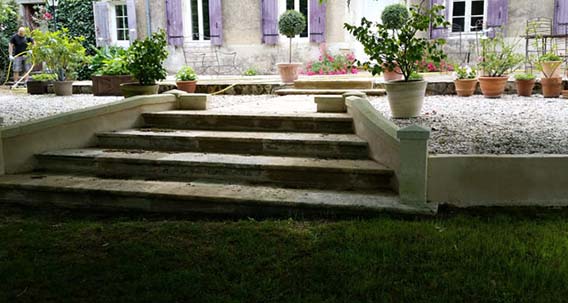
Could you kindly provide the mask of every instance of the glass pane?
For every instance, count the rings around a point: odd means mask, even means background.
[[[464,30],[465,18],[453,18],[452,21],[452,32],[464,32]]]
[[[483,15],[484,11],[484,1],[473,1],[472,4],[472,15]]]
[[[192,35],[192,40],[199,40],[199,28],[198,11],[198,7],[197,0],[191,0],[191,5]]]
[[[472,17],[471,20],[471,31],[481,31],[483,28],[483,17]]]
[[[453,7],[453,16],[465,16],[465,2],[454,2]]]
[[[209,6],[209,1],[207,0],[202,0],[203,14],[202,19],[203,17],[203,20],[204,40],[210,40],[210,25]]]
[[[308,13],[308,0],[300,0],[300,11],[307,19]],[[301,32],[300,37],[308,37],[308,32],[307,25],[306,27],[302,33]]]
[[[294,7],[294,2],[296,1],[292,0],[286,0],[286,10],[292,10],[296,9]]]

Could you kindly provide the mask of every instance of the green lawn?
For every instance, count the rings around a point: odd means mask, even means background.
[[[386,216],[370,220],[330,221],[196,221],[135,217],[115,219],[73,214],[5,209],[0,209],[0,302],[566,302],[568,298],[568,217],[562,214],[526,215],[457,214],[431,219],[398,218]]]

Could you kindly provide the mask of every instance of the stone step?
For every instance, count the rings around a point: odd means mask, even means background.
[[[52,172],[77,173],[108,177],[162,180],[182,180],[189,181],[202,178],[226,181],[274,184],[281,186],[300,188],[327,188],[347,190],[356,189],[373,189],[390,188],[393,171],[379,163],[369,160],[350,160],[265,156],[250,156],[229,154],[157,152],[140,150],[127,150],[90,148],[92,149],[71,149],[44,153],[37,156],[39,169]]]
[[[147,127],[158,128],[186,129],[199,130],[238,131],[263,131],[286,132],[327,133],[354,133],[352,117],[347,114],[339,113],[309,113],[287,114],[259,113],[227,113],[207,111],[181,111],[168,111],[153,113],[144,113],[143,116]]]
[[[52,175],[25,174],[0,176],[0,203],[39,207],[57,207],[71,209],[80,209],[128,212],[135,211],[169,214],[216,215],[229,215],[243,218],[248,217],[262,218],[262,217],[314,215],[324,217],[333,217],[339,215],[354,215],[367,216],[385,211],[398,213],[427,214],[435,214],[436,208],[418,207],[401,204],[396,194],[386,191],[377,191],[362,193],[335,191],[293,189],[272,187],[204,182],[198,180],[189,182],[155,181],[109,179],[70,175]]]
[[[287,95],[341,95],[345,93],[354,90],[352,89],[309,89],[287,88],[282,89],[275,90],[275,93],[282,96]],[[361,89],[357,91],[363,92],[369,96],[385,96],[387,92],[383,89]]]
[[[340,89],[345,90],[368,89],[373,89],[374,81],[370,80],[360,79],[336,79],[332,80],[314,79],[302,79],[294,81],[294,88],[299,89]]]
[[[129,130],[109,132],[98,134],[98,142],[100,147],[109,148],[118,148],[152,150],[195,152],[205,152],[262,155],[293,156],[323,158],[368,159],[368,143],[353,134],[330,134],[296,133],[252,132],[241,132],[186,130],[156,129],[146,128]]]

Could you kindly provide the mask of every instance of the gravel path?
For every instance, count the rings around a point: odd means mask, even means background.
[[[522,98],[511,95],[507,95],[500,99],[487,99],[480,96],[465,98],[454,96],[434,96],[426,97],[423,109],[422,116],[412,119],[391,119],[398,125],[402,127],[415,123],[432,128],[431,139],[429,143],[430,153],[444,154],[568,154],[568,99],[546,99],[539,97]],[[390,118],[390,111],[386,97],[371,98],[371,103],[386,116]]]
[[[0,126],[7,126],[51,116],[62,113],[103,104],[108,103],[122,99],[122,97],[95,97],[92,95],[75,95],[67,97],[58,97],[54,95],[32,95],[0,92],[0,117],[3,118],[3,122]]]

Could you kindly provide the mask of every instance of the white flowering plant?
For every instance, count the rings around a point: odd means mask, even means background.
[[[454,67],[455,71],[455,75],[456,79],[460,80],[465,79],[475,79],[477,76],[477,71],[474,67],[468,66],[461,66],[457,65]]]

